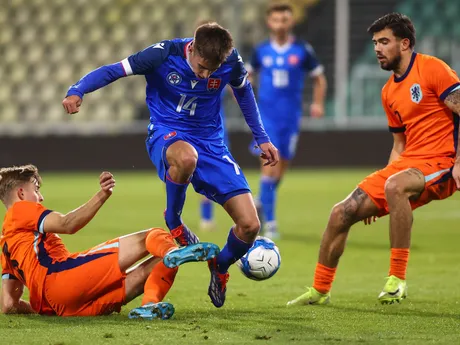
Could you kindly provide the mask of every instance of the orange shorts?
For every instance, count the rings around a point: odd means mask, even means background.
[[[62,316],[86,316],[107,315],[113,312],[119,312],[125,300],[125,282],[126,274],[121,272],[118,261],[119,238],[106,242],[85,251],[71,254],[64,262],[53,262],[48,270],[48,274],[45,280],[43,304],[41,310],[41,314],[52,314]]]
[[[454,159],[446,157],[421,160],[401,157],[388,165],[383,169],[375,172],[367,177],[358,185],[372,200],[379,209],[379,216],[383,216],[389,214],[388,205],[385,198],[385,183],[389,177],[401,171],[411,168],[415,168],[422,172],[425,177],[425,189],[418,198],[410,201],[413,210],[434,200],[440,200],[450,197],[456,190],[456,184],[452,177],[452,168],[454,164]]]

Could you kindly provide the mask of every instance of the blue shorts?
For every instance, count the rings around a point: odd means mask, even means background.
[[[299,134],[299,129],[297,126],[294,128],[281,128],[274,124],[270,122],[263,122],[265,130],[270,138],[271,142],[278,150],[281,158],[287,160],[291,160],[294,158],[296,151]],[[257,143],[254,141],[252,141],[249,149],[252,154],[259,156],[262,151],[257,147],[256,149]]]
[[[168,147],[177,141],[184,141],[192,145],[198,153],[198,157],[197,166],[193,174],[191,181],[195,191],[222,205],[228,200],[233,197],[241,194],[250,193],[250,189],[247,181],[243,173],[226,146],[222,140],[207,140],[199,139],[176,130],[160,126],[156,126],[149,132],[146,142],[147,151],[151,160],[155,166],[161,180],[165,181],[167,171],[169,167],[166,157],[166,152]]]

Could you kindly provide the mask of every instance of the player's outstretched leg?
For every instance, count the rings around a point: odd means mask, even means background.
[[[203,231],[213,231],[215,228],[215,223],[213,218],[213,214],[214,208],[213,202],[204,196],[202,196],[200,202],[200,212],[201,216],[200,225],[200,229]]]
[[[250,193],[245,193],[233,197],[226,201],[223,206],[227,212],[232,218],[236,225],[230,229],[227,242],[216,259],[210,260],[208,263],[211,275],[211,279],[208,292],[212,302],[216,307],[222,307],[225,302],[226,292],[226,285],[229,279],[228,268],[245,254],[246,254],[251,247],[260,229],[260,224],[252,197]]]
[[[166,157],[169,167],[166,173],[166,179],[167,207],[164,214],[166,224],[178,243],[183,246],[199,242],[198,238],[188,227],[183,224],[181,217],[182,212],[186,197],[186,191],[190,182],[191,177],[196,168],[198,158],[198,154],[195,148],[185,141],[177,141],[168,147],[166,153]]]
[[[163,262],[167,268],[174,268],[179,266],[185,263],[190,262],[207,261],[216,258],[220,251],[219,247],[212,243],[203,242],[194,244],[179,248],[171,251],[164,256]]]
[[[178,248],[171,234],[160,228],[154,228],[145,232],[140,232],[137,237],[131,235],[132,240],[129,238],[121,238],[120,241],[123,245],[123,249],[128,254],[133,251],[143,251],[143,257],[149,253],[153,256],[127,270],[125,303],[127,303],[143,293],[142,303],[140,307],[133,309],[128,316],[132,319],[144,319],[148,320],[157,319],[168,319],[174,314],[174,308],[170,303],[162,302],[166,295],[169,291],[174,281],[178,268],[167,268],[164,264],[161,258]],[[137,242],[133,240],[142,235],[145,234],[142,242]],[[125,261],[123,267],[129,263]]]
[[[307,289],[305,293],[297,298],[288,302],[288,306],[298,305],[321,304],[327,304],[330,300],[330,291],[335,275],[339,259],[344,252],[346,241],[350,227],[357,222],[374,215],[378,215],[378,208],[361,188],[357,188],[343,201],[335,205],[332,210],[328,223],[321,242],[319,257],[314,276],[313,287]]]

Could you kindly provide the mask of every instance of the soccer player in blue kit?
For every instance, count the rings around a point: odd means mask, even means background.
[[[234,47],[231,34],[215,22],[198,26],[193,38],[166,40],[151,46],[119,62],[101,67],[89,73],[69,88],[63,106],[67,112],[72,114],[78,112],[84,95],[103,87],[120,78],[132,75],[144,75],[147,83],[146,102],[150,112],[150,121],[146,143],[147,150],[160,178],[166,183],[167,204],[164,216],[167,226],[180,245],[186,245],[198,242],[198,237],[182,222],[181,215],[189,182],[196,191],[222,205],[236,224],[230,229],[227,242],[216,259],[208,262],[211,278],[208,293],[214,305],[219,308],[224,304],[229,266],[243,256],[251,247],[260,229],[260,224],[248,184],[240,168],[223,142],[222,119],[220,115],[221,93],[226,85],[230,84],[247,123],[261,149],[267,165],[275,166],[278,162],[278,151],[271,142],[263,127],[251,85],[248,81],[242,58]]]
[[[311,117],[321,117],[324,113],[324,102],[327,86],[326,78],[312,48],[308,43],[295,39],[292,35],[292,30],[294,23],[293,10],[290,4],[276,3],[267,8],[267,25],[271,33],[271,38],[257,46],[247,69],[250,74],[259,72],[258,104],[264,126],[274,145],[279,149],[280,159],[280,164],[273,168],[268,168],[262,162],[258,203],[261,208],[264,235],[273,239],[279,238],[275,213],[277,188],[295,154],[300,127],[300,122],[302,114],[302,102],[305,74],[313,78],[313,101],[310,107]],[[260,154],[259,148],[253,142],[250,149],[254,154]]]

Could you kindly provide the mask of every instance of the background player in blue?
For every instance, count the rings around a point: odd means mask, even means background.
[[[258,103],[265,128],[275,146],[279,149],[281,163],[272,169],[262,164],[259,195],[257,202],[262,212],[263,227],[265,236],[272,238],[279,238],[275,213],[277,188],[290,162],[295,154],[300,127],[300,122],[302,114],[302,99],[304,87],[304,81],[306,73],[313,78],[313,101],[310,107],[311,117],[321,117],[324,113],[324,102],[327,85],[322,66],[318,62],[313,50],[310,45],[294,38],[291,33],[294,23],[292,6],[285,4],[274,4],[267,9],[267,25],[271,34],[271,39],[258,45],[252,57],[251,64],[247,66],[248,73],[259,72]],[[256,154],[261,153],[253,142],[250,149]]]
[[[223,128],[220,113],[220,95],[226,84],[230,84],[244,116],[269,165],[275,166],[278,162],[278,151],[272,144],[262,125],[251,85],[247,80],[247,74],[241,57],[233,46],[233,40],[229,32],[215,23],[198,26],[193,38],[167,40],[153,45],[115,64],[103,66],[91,72],[70,88],[62,104],[68,113],[78,113],[84,94],[97,90],[120,78],[131,75],[144,75],[147,83],[146,102],[150,112],[150,121],[146,143],[148,153],[158,172],[159,177],[166,183],[167,201],[165,221],[172,234],[182,246],[198,242],[197,236],[182,223],[181,215],[186,196],[186,191],[190,181],[196,191],[221,204],[235,222],[229,233],[227,242],[218,257],[208,263],[212,275],[208,293],[214,305],[219,308],[224,304],[229,267],[249,250],[260,229],[260,224],[248,184],[242,172],[223,142]]]

